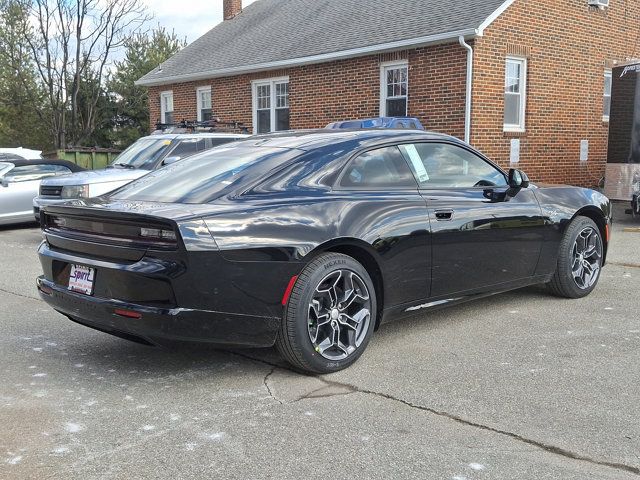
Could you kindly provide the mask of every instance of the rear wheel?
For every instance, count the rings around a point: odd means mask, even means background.
[[[307,265],[296,281],[285,310],[282,325],[275,344],[284,358],[294,366],[306,371],[316,373],[330,373],[346,368],[357,360],[363,352],[372,336],[377,310],[376,297],[373,283],[366,269],[354,259],[342,254],[331,253],[321,255]]]
[[[568,227],[560,246],[556,271],[553,278],[548,284],[549,288],[555,295],[567,298],[581,298],[589,295],[596,286],[600,277],[603,255],[603,241],[598,227],[591,219],[584,217],[577,217]]]

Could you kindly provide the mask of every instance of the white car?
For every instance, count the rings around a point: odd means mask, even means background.
[[[0,153],[0,225],[4,225],[33,222],[32,205],[34,197],[38,195],[39,187],[42,179],[83,171],[82,168],[71,162],[55,160],[48,160],[40,158],[28,160],[14,154]]]
[[[88,171],[44,180],[41,184],[39,195],[33,199],[33,216],[39,221],[41,207],[62,203],[74,198],[97,197],[113,191],[157,169],[206,150],[228,143],[246,138],[249,135],[228,133],[196,133],[194,134],[165,134],[153,135],[141,138],[114,159],[113,163],[105,169]]]
[[[38,160],[42,158],[42,152],[38,150],[27,149],[22,147],[16,148],[0,148],[0,159],[4,154],[13,156],[17,156],[23,159],[30,160]]]

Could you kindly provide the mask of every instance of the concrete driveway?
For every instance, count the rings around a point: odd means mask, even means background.
[[[588,299],[572,301],[553,298],[538,288],[529,288],[382,327],[357,365],[333,376],[307,377],[290,371],[273,351],[222,351],[192,345],[169,351],[140,346],[73,324],[38,300],[33,280],[40,272],[35,250],[41,236],[37,228],[0,229],[0,478],[122,478],[345,479],[349,478],[500,479],[631,479],[640,477],[640,232],[623,230],[634,223],[618,214],[609,261],[598,288]]]

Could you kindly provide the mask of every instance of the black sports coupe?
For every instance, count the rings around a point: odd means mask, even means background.
[[[533,185],[519,169],[506,172],[463,142],[451,137],[427,132],[380,130],[358,131],[316,130],[254,137],[217,148],[149,174],[106,197],[76,200],[66,205],[46,207],[40,215],[45,239],[38,251],[45,274],[36,280],[41,297],[70,320],[120,337],[152,345],[176,341],[194,341],[233,346],[267,347],[275,344],[283,356],[298,369],[321,373],[337,371],[357,361],[381,322],[533,284],[547,284],[551,293],[572,299],[586,296],[595,288],[606,257],[611,221],[611,202],[597,191],[569,186]]]

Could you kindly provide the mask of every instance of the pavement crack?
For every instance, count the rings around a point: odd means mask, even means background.
[[[309,392],[288,403],[291,404],[296,403],[303,400],[310,399],[329,398],[333,397],[350,395],[358,392],[357,390],[351,387],[346,387],[341,384],[337,385],[327,385],[324,379],[319,378],[318,380],[326,384]]]
[[[618,266],[633,268],[640,268],[640,264],[631,263],[619,262],[607,261],[607,265],[611,265]]]
[[[269,396],[282,405],[284,403],[274,395],[270,387],[268,381],[270,376],[271,377],[272,376],[278,367],[277,366],[273,366],[273,367],[265,376],[263,380],[264,385],[266,388],[269,395]]]
[[[295,403],[304,399],[317,398],[324,398],[347,395],[355,393],[370,395],[402,404],[408,407],[448,419],[462,425],[486,431],[508,437],[519,442],[535,447],[549,453],[564,457],[573,460],[610,468],[634,474],[640,476],[640,468],[622,463],[599,460],[553,445],[525,437],[519,434],[486,425],[466,419],[457,415],[413,403],[398,397],[388,394],[358,387],[348,383],[329,380],[321,376],[315,376],[320,381],[326,385],[308,393],[290,403]],[[279,368],[299,374],[296,370],[261,359],[235,352],[228,352],[240,357],[264,364],[272,366],[272,370],[267,374],[264,380],[270,395],[274,398],[267,384],[267,378]],[[323,394],[314,397],[313,395],[327,388],[332,387],[341,389],[340,393]]]
[[[628,472],[636,475],[640,475],[640,468],[634,466],[621,463],[597,460],[587,456],[576,453],[566,449],[528,438],[518,434],[479,423],[468,420],[454,414],[415,404],[400,398],[387,394],[357,387],[349,384],[321,379],[325,383],[337,385],[341,387],[351,388],[355,392],[371,395],[400,403],[411,408],[427,412],[442,417],[449,419],[463,425],[476,428],[505,436],[526,444],[543,450],[550,453],[575,460]]]
[[[34,300],[40,300],[39,298],[21,294],[1,288],[0,287],[0,292],[1,292],[19,297]]]

